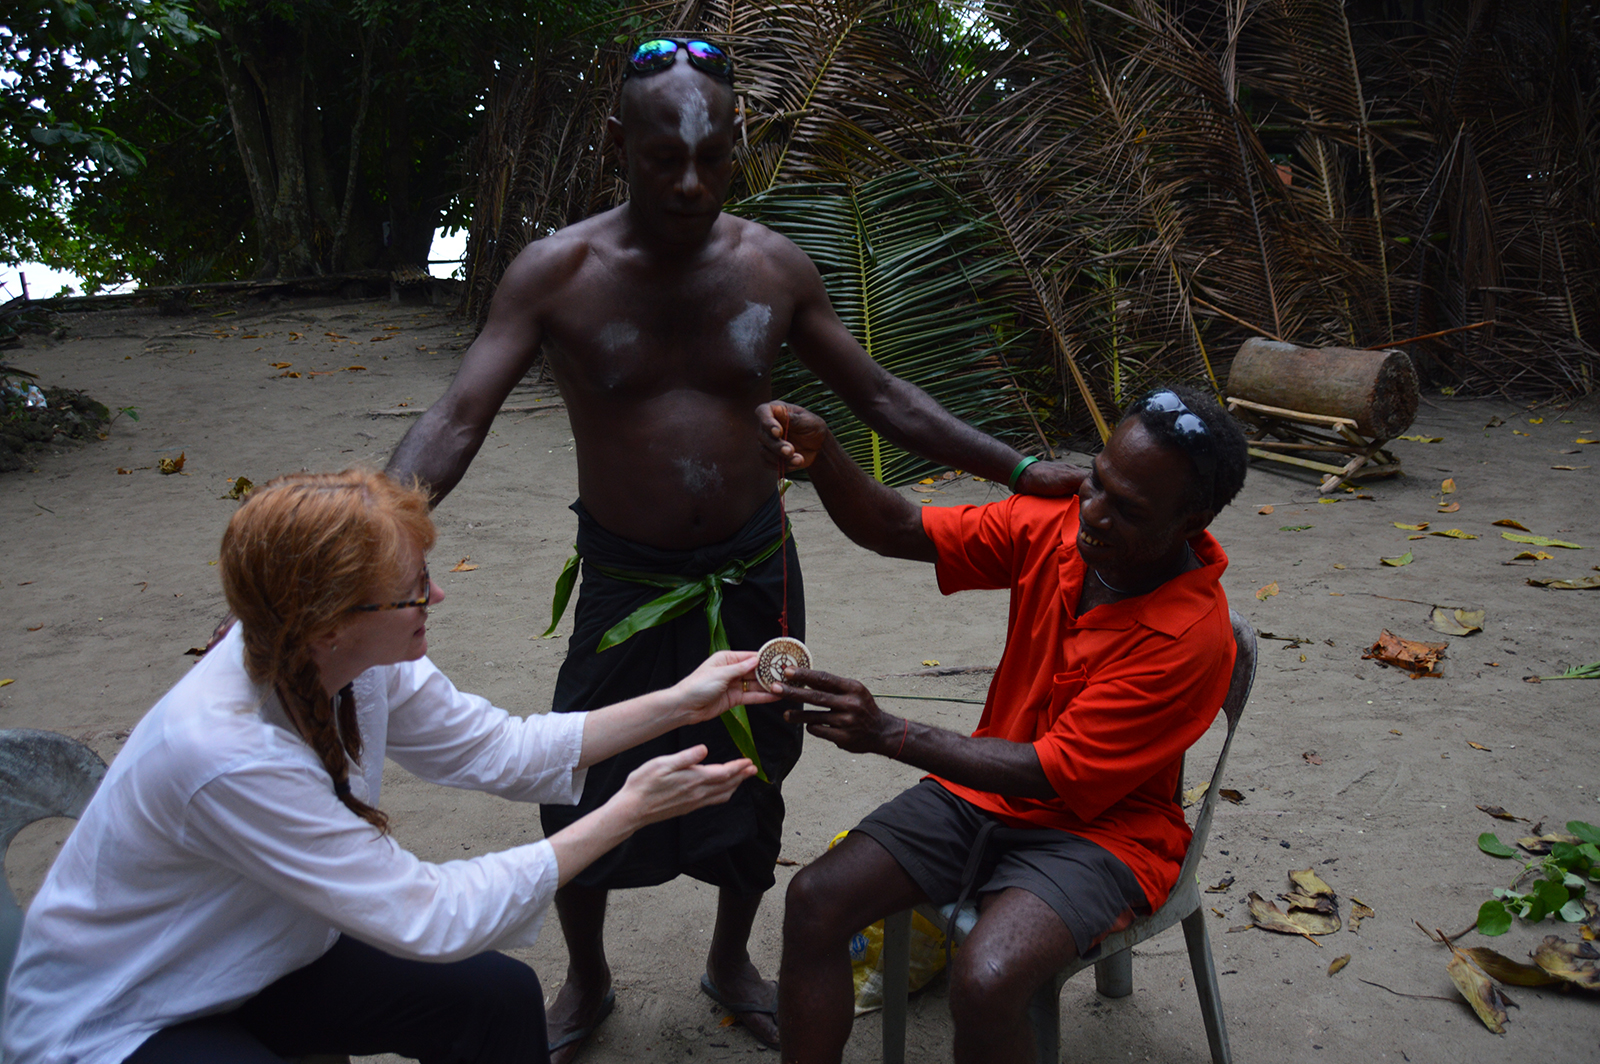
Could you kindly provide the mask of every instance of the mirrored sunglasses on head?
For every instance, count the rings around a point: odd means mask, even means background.
[[[720,47],[704,40],[672,38],[657,38],[641,42],[629,57],[624,77],[643,76],[669,69],[676,61],[676,53],[681,48],[686,51],[690,65],[702,72],[725,81],[732,88],[734,63],[732,57]]]
[[[1211,443],[1209,431],[1204,421],[1190,410],[1180,397],[1170,390],[1160,389],[1151,392],[1141,400],[1138,409],[1173,415],[1173,427],[1176,433],[1188,443],[1201,445],[1208,449]]]

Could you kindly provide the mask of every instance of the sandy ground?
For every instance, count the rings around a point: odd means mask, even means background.
[[[1208,885],[1233,876],[1209,920],[1234,1052],[1240,1061],[1600,1060],[1600,1000],[1522,989],[1503,1041],[1485,1030],[1462,1003],[1389,994],[1452,995],[1443,952],[1412,924],[1458,932],[1514,869],[1475,849],[1480,831],[1516,838],[1529,827],[1495,822],[1474,807],[1493,804],[1556,829],[1572,818],[1600,821],[1594,682],[1523,683],[1600,657],[1600,593],[1527,587],[1528,575],[1584,577],[1600,559],[1600,517],[1594,501],[1599,450],[1572,441],[1600,436],[1600,407],[1528,410],[1509,402],[1431,398],[1411,430],[1444,442],[1396,444],[1409,474],[1322,506],[1310,480],[1256,467],[1239,500],[1213,527],[1233,559],[1224,582],[1234,606],[1273,638],[1262,639],[1260,675],[1231,756],[1226,781],[1247,799],[1220,807],[1202,875]],[[71,316],[69,339],[6,352],[6,360],[140,416],[119,418],[106,441],[39,457],[32,470],[0,476],[0,580],[6,606],[0,654],[0,725],[50,728],[85,739],[109,761],[140,714],[183,674],[223,608],[214,565],[231,479],[383,461],[411,421],[447,384],[468,334],[441,310],[369,303],[239,305],[236,314],[170,319],[133,311]],[[459,685],[520,713],[545,712],[566,639],[541,640],[553,581],[572,543],[575,471],[569,427],[551,388],[531,385],[515,394],[464,482],[439,510],[434,572],[450,598],[432,617],[432,655]],[[910,676],[926,664],[992,666],[1004,640],[1004,595],[938,596],[930,568],[872,557],[844,541],[803,483],[789,497],[809,590],[810,644],[821,664],[887,693],[981,699],[985,675]],[[581,1060],[741,1059],[762,1049],[696,990],[714,909],[711,889],[686,881],[614,896],[608,929],[619,1005]],[[1182,938],[1175,930],[1136,951],[1134,995],[1102,1000],[1082,975],[1063,993],[1063,1047],[1071,1061],[1208,1059]],[[536,810],[425,784],[389,765],[383,798],[401,840],[428,859],[462,858],[539,837]],[[832,835],[914,780],[915,771],[812,741],[789,783],[788,861],[812,860]],[[1307,867],[1378,915],[1313,943],[1249,929],[1244,894],[1283,892],[1288,869]],[[1408,638],[1449,640],[1442,679],[1412,679],[1360,656],[1385,627]],[[948,1060],[949,1021],[942,978],[913,1000],[910,1060]],[[11,849],[6,869],[26,901],[70,824],[55,820],[28,830]],[[1521,563],[1492,522],[1505,517],[1585,547]],[[1487,608],[1484,632],[1460,639],[1427,628],[1430,603]],[[782,890],[764,906],[751,948],[764,972],[777,970]],[[553,919],[528,957],[553,995],[565,969],[564,949]],[[976,705],[897,701],[890,708],[964,731],[976,721]],[[962,479],[913,496],[941,506],[997,497],[996,486]],[[845,1059],[879,1060],[880,1020],[859,1020]],[[1518,926],[1493,945],[1519,959],[1555,926]],[[1208,775],[1222,736],[1219,724],[1189,758],[1190,783]],[[1479,537],[1415,539],[1392,524],[1425,521]],[[1459,513],[1437,513],[1444,478],[1454,478]],[[156,459],[182,454],[185,475],[160,476]],[[1396,569],[1378,562],[1410,549],[1415,563]],[[1347,953],[1351,963],[1329,977],[1329,961]]]

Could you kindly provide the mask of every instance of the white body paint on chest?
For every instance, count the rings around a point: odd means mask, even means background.
[[[596,338],[599,344],[609,353],[615,353],[635,345],[640,337],[639,329],[633,323],[626,321],[609,322],[601,328]]]
[[[728,335],[736,350],[748,358],[755,358],[765,346],[772,315],[771,307],[765,304],[747,301],[743,310],[728,323]]]
[[[684,487],[692,493],[703,496],[718,495],[723,490],[724,478],[717,465],[688,458],[677,458],[674,463],[678,468]]]
[[[681,137],[691,154],[697,151],[699,144],[711,134],[712,128],[707,102],[698,88],[693,92],[688,94],[682,105],[679,130]]]

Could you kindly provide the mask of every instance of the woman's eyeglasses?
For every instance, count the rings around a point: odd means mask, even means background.
[[[624,72],[625,77],[653,74],[670,68],[676,62],[676,54],[680,47],[686,51],[690,65],[702,72],[725,81],[732,87],[734,62],[731,56],[721,48],[705,40],[689,39],[658,38],[642,42],[628,59],[628,65]]]
[[[428,606],[431,598],[432,587],[429,572],[425,562],[422,569],[421,591],[420,596],[410,600],[390,603],[357,605],[349,608],[349,612],[375,612]]]

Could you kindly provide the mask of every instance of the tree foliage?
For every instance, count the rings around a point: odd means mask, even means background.
[[[113,114],[120,104],[145,97],[151,67],[167,61],[175,50],[194,47],[206,36],[204,30],[191,24],[187,7],[178,0],[16,0],[0,25],[0,261],[40,260],[58,268],[81,269],[88,235],[62,227],[65,215],[89,185],[113,175],[124,178],[140,174],[147,162],[137,125]]]

